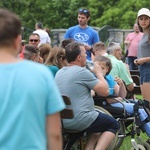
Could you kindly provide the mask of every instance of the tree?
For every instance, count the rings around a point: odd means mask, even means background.
[[[150,8],[150,4],[149,1],[143,0],[144,1],[138,0],[132,0],[128,1],[120,0],[81,0],[35,0],[1,0],[0,3],[0,7],[3,8],[7,8],[15,12],[16,13],[21,17],[23,26],[30,28],[34,30],[34,26],[36,22],[40,21],[43,22],[44,26],[47,27],[55,29],[56,28],[67,28],[76,24],[77,24],[77,13],[78,9],[82,7],[90,9],[91,15],[90,25],[93,26],[101,27],[105,25],[109,25],[113,27],[114,28],[121,28],[125,29],[128,28],[132,28],[133,25],[136,19],[136,17],[137,13],[140,8],[145,7]]]
[[[134,0],[127,1],[121,0],[110,0],[112,1],[106,0],[100,0],[102,1],[96,0],[89,0],[89,4],[92,11],[91,12],[95,14],[93,20],[92,18],[91,24],[97,24],[95,25],[101,27],[105,25],[109,25],[113,27],[114,28],[119,28],[123,29],[132,28],[132,27],[136,20],[136,16],[139,9],[143,7],[145,7],[149,8],[150,7],[150,3],[149,5],[148,1]],[[101,13],[99,12],[97,11],[101,11]],[[96,15],[99,14],[98,16]]]

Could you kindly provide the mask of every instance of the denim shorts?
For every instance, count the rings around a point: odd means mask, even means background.
[[[145,82],[150,82],[150,63],[146,63],[142,64],[140,67],[139,65],[140,73],[140,84],[147,83]]]
[[[95,133],[109,131],[115,134],[116,134],[116,133],[119,129],[119,124],[113,117],[108,115],[101,112],[99,112],[99,114],[96,120],[86,129],[84,130],[87,132],[91,133]]]

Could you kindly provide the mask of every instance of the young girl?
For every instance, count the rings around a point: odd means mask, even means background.
[[[137,65],[139,65],[140,75],[140,81],[142,94],[144,99],[150,101],[150,91],[149,93],[150,85],[150,10],[146,8],[143,8],[139,10],[137,16],[137,22],[142,33],[143,32],[144,34],[140,42],[139,41],[138,50],[138,59],[137,59],[133,62]]]
[[[106,57],[102,56],[97,56],[96,58],[95,56],[94,62],[98,63],[101,67],[104,75],[109,87],[109,95],[115,94],[117,97],[117,99],[123,102],[125,107],[126,112],[133,116],[134,112],[134,103],[126,103],[126,101],[123,101],[123,97],[124,99],[126,95],[126,90],[123,81],[118,77],[112,78],[114,77],[109,74],[110,70],[111,72],[112,66],[110,59]],[[118,107],[123,108],[123,105],[119,102],[118,102],[114,99],[110,98],[106,98],[106,99],[110,105],[114,107]],[[144,109],[139,109],[140,119],[142,121],[144,121],[148,116]],[[147,122],[144,126],[145,131],[150,138],[150,122]]]

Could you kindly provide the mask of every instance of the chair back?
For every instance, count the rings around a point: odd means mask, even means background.
[[[73,109],[67,108],[65,108],[65,109],[61,111],[61,118],[64,119],[72,119],[74,116]],[[62,95],[62,97],[64,101],[64,102],[66,105],[67,106],[71,105],[71,101],[69,97],[65,95]]]
[[[130,70],[131,77],[132,75],[136,75],[140,77],[140,73],[139,70]]]
[[[131,75],[132,78],[134,83],[135,83],[136,86],[140,86],[140,79],[138,75]]]

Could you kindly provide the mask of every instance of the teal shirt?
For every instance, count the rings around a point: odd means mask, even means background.
[[[44,65],[32,62],[26,61],[16,62],[18,63],[6,64],[0,64],[0,150],[47,150],[46,127],[46,116],[52,114],[56,113],[60,111],[65,108],[65,105],[60,94],[58,89],[50,72]]]
[[[55,76],[56,74],[59,69],[57,66],[50,65],[52,66],[47,66],[52,73],[55,78]]]

